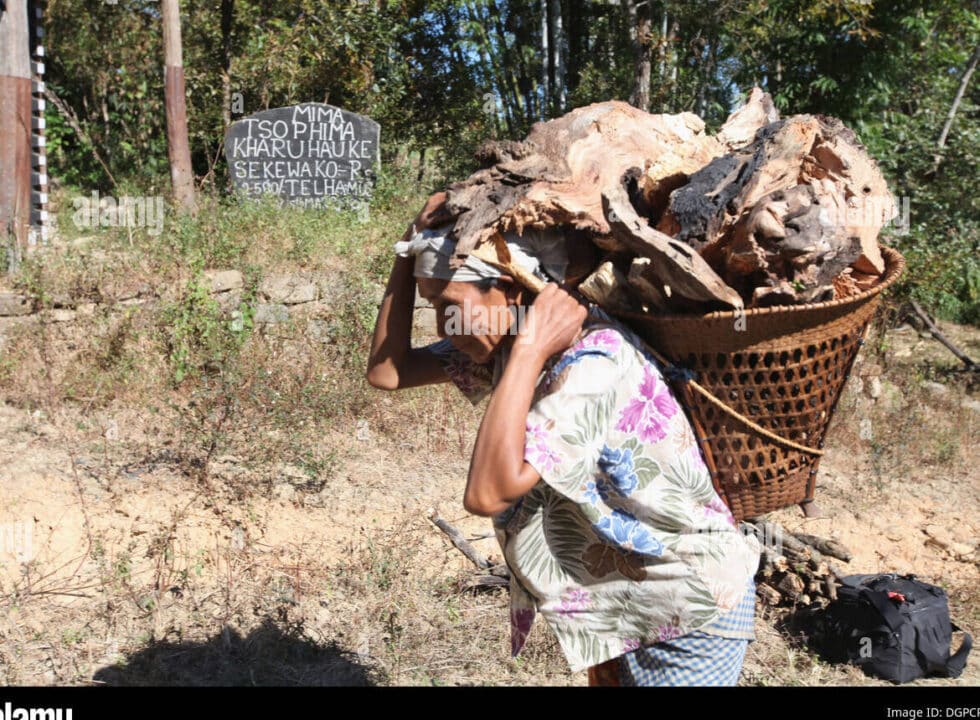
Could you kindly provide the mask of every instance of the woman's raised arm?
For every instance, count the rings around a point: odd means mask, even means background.
[[[448,381],[448,377],[438,359],[425,349],[411,347],[411,335],[416,285],[413,273],[414,257],[396,257],[378,314],[367,364],[366,379],[372,386],[380,389],[393,390]],[[407,230],[403,239],[408,240],[414,231],[440,224],[448,219],[445,207],[445,192],[440,192],[430,197],[426,205]]]

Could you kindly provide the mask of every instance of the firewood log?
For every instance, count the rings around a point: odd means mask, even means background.
[[[758,583],[756,586],[756,593],[761,600],[766,604],[772,606],[777,606],[781,603],[783,598],[780,592],[766,583]]]
[[[794,537],[822,553],[841,560],[848,563],[851,559],[852,555],[848,548],[838,541],[804,533],[794,532]]]
[[[625,275],[614,266],[612,262],[606,261],[578,286],[578,291],[587,298],[598,304],[605,309],[615,312],[631,312],[637,310],[629,293],[629,283]]]
[[[805,588],[805,583],[799,576],[793,573],[788,573],[777,583],[776,587],[779,592],[790,600],[796,600]]]

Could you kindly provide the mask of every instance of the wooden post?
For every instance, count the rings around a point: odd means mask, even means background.
[[[0,18],[0,236],[13,240],[7,251],[9,271],[15,268],[27,244],[30,219],[31,181],[31,84],[28,11],[28,0],[9,0]]]
[[[177,206],[184,212],[193,213],[197,211],[188,137],[184,75],[183,71],[179,0],[161,0],[163,31],[165,71],[165,104],[167,131],[168,153],[174,197]]]

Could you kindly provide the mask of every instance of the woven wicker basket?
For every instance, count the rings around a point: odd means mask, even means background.
[[[741,324],[735,311],[695,315],[620,315],[638,334],[676,366],[692,371],[698,383],[728,409],[694,391],[688,383],[680,383],[680,395],[699,439],[715,485],[737,519],[752,517],[780,508],[813,500],[816,475],[826,430],[868,326],[876,310],[881,292],[899,277],[906,262],[894,249],[882,247],[887,269],[881,282],[869,291],[848,298],[804,305],[750,309],[743,312]],[[790,443],[780,442],[754,429],[730,411],[746,417],[759,426]]]

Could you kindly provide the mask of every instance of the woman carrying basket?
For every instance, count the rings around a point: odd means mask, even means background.
[[[473,403],[491,395],[475,444],[462,504],[468,512],[490,517],[510,572],[512,655],[521,652],[536,614],[540,613],[555,633],[572,671],[588,669],[592,685],[735,685],[747,646],[754,638],[754,576],[759,560],[758,540],[742,533],[715,489],[686,416],[664,380],[662,369],[630,330],[561,289],[569,264],[560,233],[553,231],[506,236],[513,260],[550,284],[534,298],[511,278],[471,255],[459,269],[449,267],[454,245],[448,238],[443,193],[432,196],[401,243],[379,313],[366,374],[373,387],[391,390],[452,380]],[[410,347],[415,285],[435,308],[441,341],[425,347]],[[504,316],[510,322],[486,322]]]

